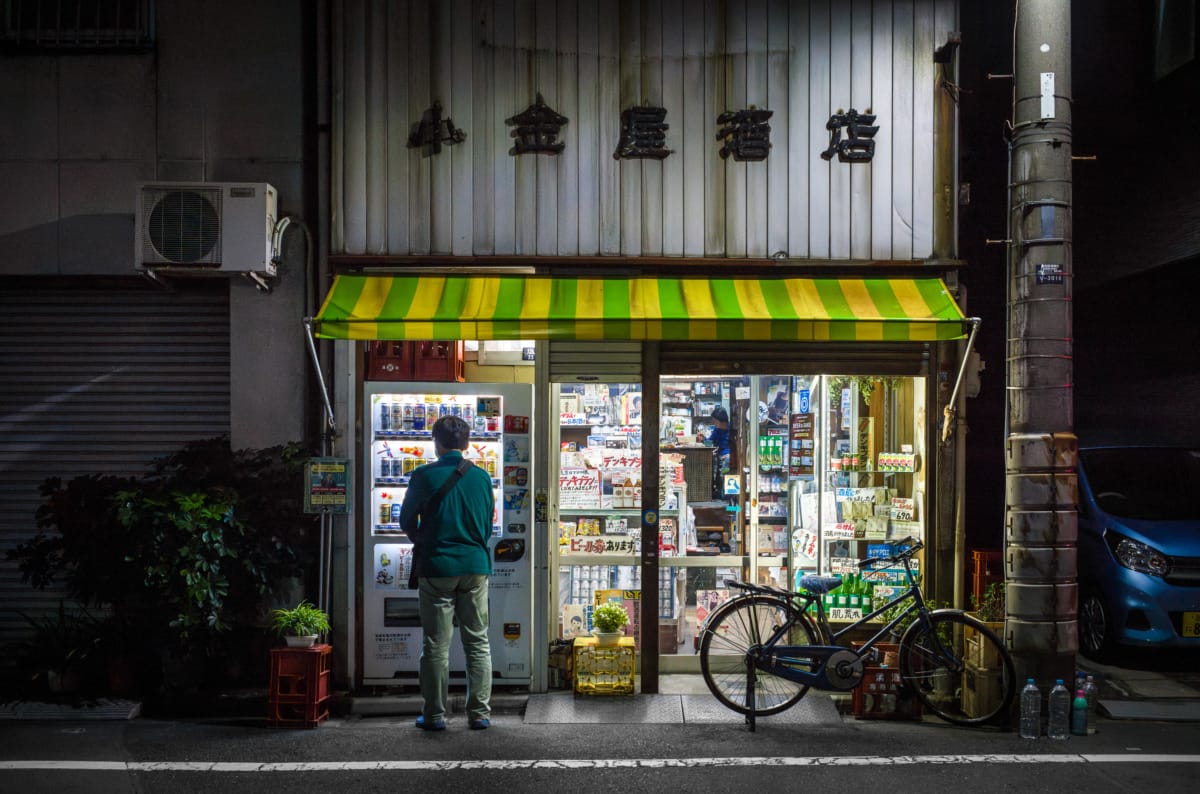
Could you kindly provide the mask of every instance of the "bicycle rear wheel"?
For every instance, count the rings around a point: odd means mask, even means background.
[[[1012,659],[1000,638],[981,622],[961,612],[930,612],[927,624],[917,620],[901,639],[899,651],[901,677],[928,710],[947,722],[959,725],[981,725],[1008,715],[1017,688]]]
[[[738,713],[749,714],[746,667],[751,649],[763,644],[783,626],[792,623],[788,635],[782,642],[791,645],[816,644],[815,634],[806,617],[790,603],[782,599],[758,594],[729,601],[716,610],[705,623],[700,646],[700,658],[702,674],[709,689],[722,704]],[[806,694],[809,687],[758,669],[754,692],[754,715],[767,716],[781,712],[792,706]]]

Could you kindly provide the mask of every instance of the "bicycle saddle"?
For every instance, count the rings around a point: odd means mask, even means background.
[[[798,584],[804,590],[815,595],[821,595],[829,592],[841,586],[843,582],[841,578],[831,576],[809,575],[804,575],[799,580]]]

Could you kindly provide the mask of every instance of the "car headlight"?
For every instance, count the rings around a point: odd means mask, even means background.
[[[1164,577],[1169,573],[1171,566],[1169,558],[1149,545],[1126,538],[1116,533],[1109,531],[1106,535],[1115,557],[1120,564],[1132,570],[1158,576]]]

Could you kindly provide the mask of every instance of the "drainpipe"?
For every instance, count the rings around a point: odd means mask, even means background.
[[[958,159],[958,68],[961,34],[956,31],[947,34],[946,40],[931,54],[935,65],[933,174],[934,188],[934,215],[932,229],[932,258],[947,265],[957,258]],[[935,392],[939,410],[950,419],[945,408],[952,406],[957,419],[959,433],[954,445],[940,444],[937,450],[938,492],[935,520],[929,524],[936,529],[930,549],[933,556],[930,567],[938,573],[931,577],[932,597],[941,602],[952,597],[954,606],[961,606],[961,585],[965,552],[962,506],[965,483],[964,437],[965,421],[965,401],[954,402],[958,390],[956,382],[949,404],[941,402],[949,384],[940,378]],[[937,363],[939,376],[950,371],[955,347],[952,343],[938,344]],[[965,309],[965,292],[955,273],[948,273],[947,280],[956,294],[960,308]],[[953,477],[952,487],[944,489],[940,486],[949,484],[941,471]],[[944,572],[948,568],[953,576],[947,577]],[[942,530],[953,526],[953,533]]]
[[[1070,0],[1023,0],[1016,9],[1013,122],[1010,150],[1010,174],[1006,376],[1007,380],[1006,446],[1006,640],[1014,658],[1018,680],[1032,676],[1045,688],[1057,678],[1072,680],[1077,644],[1076,495],[1076,438],[1073,432],[1072,362],[1071,151]]]

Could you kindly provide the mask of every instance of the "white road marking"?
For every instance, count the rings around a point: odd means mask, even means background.
[[[770,766],[909,766],[913,765],[1122,763],[1183,764],[1200,764],[1199,754],[981,754],[973,755],[778,757],[747,757],[676,759],[564,759],[427,761],[407,760],[304,762],[91,761],[79,760],[0,760],[0,771],[88,771],[282,773],[356,771],[554,770],[581,770],[633,768],[652,769],[664,768]]]

